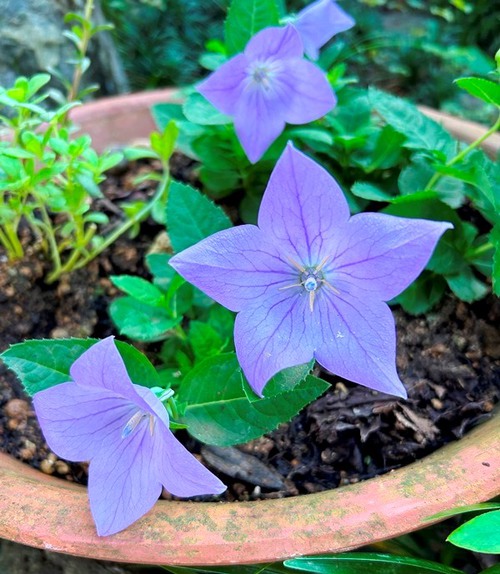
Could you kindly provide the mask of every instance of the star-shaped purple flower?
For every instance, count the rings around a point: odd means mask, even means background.
[[[249,41],[243,53],[237,55],[225,63],[198,86],[198,91],[221,112],[234,117],[235,130],[241,144],[250,161],[254,163],[259,160],[271,144],[283,131],[286,123],[295,124],[308,123],[323,116],[334,107],[336,100],[332,89],[324,73],[317,67],[303,58],[304,48],[299,34],[291,24],[285,27],[271,27],[260,31]]]
[[[282,369],[310,361],[313,357],[324,367],[335,374],[373,389],[405,397],[406,393],[395,368],[395,326],[391,311],[385,302],[402,292],[423,270],[442,232],[452,227],[451,223],[402,218],[376,213],[362,213],[350,217],[348,205],[338,184],[325,170],[289,144],[274,169],[261,203],[257,225],[243,225],[216,233],[173,257],[170,262],[181,275],[225,307],[237,312],[234,336],[238,360],[252,388],[259,396],[270,378]]]
[[[341,8],[337,3],[332,0],[317,0],[298,13],[297,18],[293,23],[300,35],[304,46],[305,53],[312,59],[316,60],[319,55],[319,49],[329,41],[334,36],[339,33],[347,30],[355,25],[354,19]]]
[[[132,383],[112,338],[108,337],[92,346],[73,363],[70,374],[73,381],[57,385],[36,394],[33,401],[43,434],[50,448],[59,456],[71,461],[90,461],[88,489],[91,510],[99,536],[110,535],[122,530],[148,512],[158,499],[163,485],[172,494],[183,497],[205,494],[215,494],[224,491],[226,487],[185,449],[169,429],[169,419],[166,409],[150,389]]]

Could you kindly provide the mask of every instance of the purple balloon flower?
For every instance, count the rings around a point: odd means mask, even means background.
[[[316,60],[319,55],[319,49],[329,41],[334,36],[339,33],[347,30],[355,25],[355,20],[340,7],[337,3],[332,0],[319,0],[314,2],[299,12],[296,20],[292,23],[300,34],[304,47],[305,53],[312,59]]]
[[[405,397],[406,393],[395,368],[395,325],[391,311],[385,302],[402,292],[423,270],[442,232],[452,227],[451,223],[401,218],[378,213],[362,213],[350,217],[348,205],[338,184],[325,170],[289,144],[274,169],[261,203],[257,225],[243,225],[216,233],[173,257],[170,262],[180,274],[222,305],[237,313],[234,336],[238,360],[253,390],[259,395],[272,376],[283,369],[308,362],[314,357],[323,367],[340,376],[373,389]]]
[[[104,536],[119,532],[148,512],[158,499],[164,486],[172,494],[183,497],[205,494],[216,494],[226,489],[223,483],[213,475],[177,440],[169,429],[169,419],[166,409],[150,389],[132,383],[111,336],[92,346],[73,363],[70,372],[73,381],[54,386],[35,394],[33,402],[45,438],[50,448],[60,457],[73,461],[90,461],[88,489],[91,510],[99,535]]]
[[[285,27],[271,27],[260,31],[249,41],[243,53],[237,55],[225,63],[197,87],[198,91],[221,112],[234,117],[235,131],[250,161],[254,163],[259,160],[271,144],[283,131],[286,123],[295,124],[308,123],[323,116],[334,107],[336,100],[332,89],[324,73],[317,67],[303,58],[304,48],[299,34],[291,24]]]

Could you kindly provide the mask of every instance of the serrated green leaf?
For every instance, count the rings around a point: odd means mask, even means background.
[[[220,112],[207,100],[198,92],[193,92],[187,98],[183,106],[183,112],[188,121],[202,125],[224,125],[232,122],[232,118]]]
[[[193,245],[203,239],[217,232],[231,227],[231,222],[222,210],[198,191],[187,185],[172,181],[167,204],[167,227],[170,239],[175,252],[179,252]]]
[[[122,275],[120,276],[110,276],[110,279],[115,286],[137,300],[152,306],[160,306],[164,304],[165,300],[164,293],[155,285],[140,277],[128,275]]]
[[[456,143],[449,133],[440,125],[420,112],[412,103],[374,88],[369,88],[369,95],[370,102],[377,112],[398,132],[405,135],[407,139],[403,146],[413,149],[431,152],[438,150],[443,152],[448,159],[455,154]]]
[[[195,357],[196,362],[200,362],[202,360],[220,353],[224,345],[224,341],[213,327],[206,323],[194,320],[190,322],[189,338]]]
[[[447,540],[455,545],[475,552],[488,553],[500,553],[500,510],[497,510],[485,513],[470,520],[455,530],[448,536]]]
[[[264,398],[271,398],[293,390],[299,381],[304,380],[310,373],[314,364],[314,359],[308,363],[287,368],[276,374],[266,385],[263,391]],[[242,375],[243,390],[248,400],[252,403],[261,399],[253,390],[244,376]]]
[[[118,327],[120,333],[138,341],[149,342],[163,340],[167,335],[169,330],[176,326],[182,320],[181,316],[175,317],[165,308],[156,307],[143,303],[132,297],[128,296],[118,298],[113,301],[110,306],[110,314],[112,319]]]
[[[243,50],[251,37],[264,28],[277,25],[279,24],[279,12],[275,0],[232,0],[225,24],[225,42],[227,51],[229,55],[233,55]]]
[[[471,77],[467,77],[456,79],[455,82],[459,87],[465,90],[470,94],[490,104],[500,107],[500,86],[499,84],[486,79]]]
[[[295,570],[321,574],[463,574],[459,570],[434,562],[417,558],[385,554],[356,552],[316,557],[302,557],[284,561],[284,565]]]
[[[181,421],[188,425],[189,432],[204,443],[220,446],[228,446],[246,442],[276,428],[280,423],[288,421],[305,406],[325,391],[329,386],[326,382],[311,376],[297,383],[293,390],[270,398],[265,398],[252,402],[248,401],[242,387],[241,370],[234,353],[226,353],[204,360],[188,373],[181,385],[178,396],[179,400],[188,403],[185,414]]]
[[[33,340],[13,345],[1,354],[0,357],[9,369],[14,371],[30,395],[58,384],[70,381],[70,368],[74,361],[99,340],[95,339],[75,339],[39,340]],[[149,387],[160,386],[157,372],[146,357],[132,346],[121,341],[116,341],[117,348],[125,363],[129,376],[134,383]]]

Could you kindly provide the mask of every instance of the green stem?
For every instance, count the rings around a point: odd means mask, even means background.
[[[480,145],[500,128],[500,114],[492,127],[476,140],[445,164],[447,168],[450,167],[460,161]],[[426,190],[432,189],[435,183],[444,175],[436,172],[431,178],[428,183],[425,189]]]
[[[467,255],[466,253],[468,259],[475,259],[479,256],[495,248],[492,242],[487,242],[483,244],[474,249],[467,251]]]
[[[22,258],[24,252],[21,244],[18,238],[16,233],[12,233],[7,226],[4,227],[5,231],[0,228],[0,242],[4,247],[7,253],[8,260],[13,260]]]
[[[76,65],[71,88],[68,94],[68,101],[71,102],[77,100],[80,85],[83,74],[82,62],[85,57],[92,34],[91,31],[91,18],[94,6],[93,0],[87,0],[84,12],[84,18],[88,25],[83,27],[83,32],[80,44],[78,47],[80,54],[81,61]]]
[[[74,269],[78,268],[77,262],[82,253],[90,242],[96,231],[97,227],[93,225],[88,228],[79,245],[75,247],[71,255],[63,265],[53,271],[47,278],[46,282],[49,284],[57,280],[60,276],[73,270]]]
[[[168,171],[160,183],[156,192],[150,202],[131,218],[112,232],[92,251],[85,257],[75,264],[72,269],[77,269],[82,268],[114,242],[124,233],[150,214],[155,204],[159,202],[167,191],[170,181],[170,176]]]

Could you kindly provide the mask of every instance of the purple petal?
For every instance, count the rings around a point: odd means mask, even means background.
[[[272,173],[260,207],[258,224],[266,236],[276,244],[282,258],[294,260],[305,266],[317,266],[325,255],[325,247],[334,243],[339,231],[345,224],[349,217],[348,205],[340,188],[333,178],[327,171],[289,144],[278,161]]]
[[[319,68],[313,64],[304,60],[295,60],[287,62],[287,81],[290,86],[290,92],[294,95],[290,99],[285,111],[284,117],[286,122],[293,124],[301,124],[308,123],[322,117],[330,111],[336,104],[336,98],[332,88],[327,79],[325,74]]]
[[[239,140],[248,158],[252,163],[256,163],[285,128],[283,101],[287,99],[285,94],[281,91],[283,87],[280,82],[272,81],[273,91],[272,95],[268,94],[259,86],[248,86],[239,101],[234,119],[235,130]]]
[[[110,336],[93,345],[78,358],[71,366],[70,373],[73,380],[79,385],[101,390],[106,388],[117,395],[128,399],[142,408],[147,410],[148,406],[137,393],[128,374],[123,361],[114,343],[114,337]]]
[[[99,536],[106,536],[123,530],[150,510],[160,496],[162,488],[160,480],[159,461],[157,457],[161,443],[160,433],[155,431],[151,437],[148,421],[144,420],[128,437],[105,443],[90,463],[88,488],[91,510]]]
[[[371,297],[388,301],[400,293],[417,278],[429,260],[440,237],[448,229],[453,227],[451,223],[426,220],[402,218],[378,213],[364,213],[353,216],[344,230],[335,249],[336,254],[332,257],[332,283],[346,282],[368,292]]]
[[[262,396],[262,391],[267,382],[277,373],[283,369],[308,362],[313,356],[314,347],[313,336],[318,315],[312,314],[309,309],[309,299],[301,287],[292,287],[283,291],[276,290],[264,300],[255,302],[253,306],[244,308],[236,317],[234,335],[236,352],[238,360],[249,383],[256,394]]]
[[[233,311],[239,311],[253,301],[262,298],[269,292],[290,281],[292,274],[290,266],[281,260],[275,248],[267,241],[259,228],[252,225],[244,225],[221,231],[209,237],[171,258],[170,263],[179,274],[218,302]]]
[[[35,394],[33,402],[38,419],[45,439],[50,448],[60,457],[73,461],[88,461],[99,451],[103,442],[113,440],[119,437],[126,423],[138,408],[128,400],[117,396],[108,390],[83,388],[72,382],[60,384]]]
[[[159,460],[160,472],[160,479],[167,491],[176,496],[183,497],[211,494],[218,494],[226,490],[226,486],[194,457],[175,437],[173,433],[167,428],[162,426],[157,429],[161,434],[161,443],[155,453]]]
[[[349,15],[335,2],[331,0],[318,0],[305,8],[299,13],[294,25],[300,35],[303,42],[306,54],[312,59],[317,59],[319,54],[319,49],[331,39],[336,34],[350,29],[355,23],[354,19]]]
[[[371,300],[367,301],[364,293],[352,291],[335,294],[322,286],[322,295],[314,312],[320,319],[320,326],[317,331],[317,347],[314,356],[321,365],[333,373],[344,378],[372,389],[406,398],[406,391],[398,376],[396,369],[396,341],[394,320],[391,311],[385,303]]]
[[[246,70],[248,66],[248,61],[244,54],[239,54],[222,65],[205,80],[197,86],[197,90],[213,105],[221,112],[228,115],[235,115],[237,103],[244,89],[244,81],[247,76]]]
[[[275,59],[302,58],[304,50],[300,36],[296,29],[290,24],[285,27],[269,27],[262,30],[253,36],[245,48],[244,53],[249,61]]]

